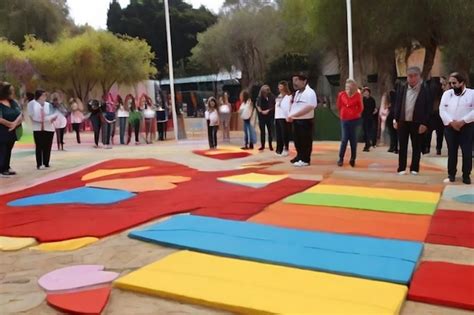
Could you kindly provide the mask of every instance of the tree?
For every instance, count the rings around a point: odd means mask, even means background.
[[[74,27],[73,21],[68,16],[69,12],[65,0],[34,0],[34,6],[31,0],[1,0],[0,5],[0,37],[4,37],[12,41],[19,46],[23,43],[25,35],[34,34],[37,38],[47,42],[51,42],[57,39],[61,32],[66,29]]]
[[[155,53],[155,58],[154,62],[161,71],[161,73],[165,73],[164,69],[168,62],[165,19],[164,8],[163,2],[159,0],[144,0],[142,1],[133,1],[125,8],[121,9],[119,4],[115,1],[110,4],[108,15],[107,25],[109,30],[117,34],[122,34],[134,37],[138,37],[146,40]],[[188,63],[188,59],[191,55],[191,50],[197,43],[197,34],[203,32],[217,21],[215,16],[203,6],[198,9],[193,9],[192,6],[180,0],[172,0],[170,3],[170,18],[174,59],[174,66],[186,67]]]
[[[32,65],[26,58],[24,54],[20,49],[20,48],[13,43],[0,38],[0,81],[4,80],[9,81],[17,85],[24,85],[28,89],[32,89],[35,83],[34,81],[36,72]]]
[[[132,84],[147,79],[156,73],[156,69],[151,63],[154,57],[150,47],[142,40],[125,37],[118,37],[108,32],[89,30],[82,34],[71,38],[63,37],[53,44],[44,42],[29,36],[25,44],[25,54],[38,72],[43,85],[51,89],[60,89],[79,98],[84,102],[88,100],[90,92],[98,85],[102,88],[103,94],[107,94],[114,83]]]
[[[209,70],[218,71],[221,67],[230,70],[234,66],[242,71],[242,86],[249,87],[262,81],[265,75],[268,64],[276,58],[285,53],[281,35],[283,25],[276,9],[272,6],[265,6],[258,10],[254,10],[243,7],[228,14],[222,15],[217,23],[198,36],[198,44],[192,51],[193,55],[192,60],[204,66]]]

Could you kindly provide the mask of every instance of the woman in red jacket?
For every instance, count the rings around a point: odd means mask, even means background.
[[[348,141],[350,142],[351,152],[350,165],[354,168],[356,159],[357,145],[357,136],[356,132],[357,126],[360,120],[363,107],[362,96],[358,90],[356,82],[351,79],[347,79],[345,87],[345,91],[341,91],[338,95],[337,100],[337,105],[339,112],[341,121],[342,137],[339,154],[339,159],[337,163],[338,167],[343,165],[344,157]]]

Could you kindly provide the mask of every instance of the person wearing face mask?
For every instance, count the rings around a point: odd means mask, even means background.
[[[458,72],[454,72],[449,77],[449,83],[452,89],[445,91],[442,96],[439,109],[440,116],[445,126],[445,135],[448,147],[448,177],[444,181],[445,183],[454,182],[457,170],[458,149],[461,147],[462,155],[462,180],[464,184],[471,184],[470,176],[472,169],[472,155],[474,132],[474,90],[466,87],[466,78]]]
[[[36,148],[35,149],[37,169],[40,170],[50,167],[50,161],[51,151],[55,129],[53,125],[57,118],[57,114],[51,104],[46,101],[47,95],[45,91],[40,89],[35,92],[35,99],[28,103],[28,114],[32,122],[34,140]]]
[[[421,147],[423,139],[423,135],[427,130],[431,112],[433,107],[432,103],[433,101],[429,87],[421,80],[421,69],[415,66],[407,69],[407,84],[399,88],[395,97],[395,104],[393,126],[398,131],[399,143],[399,152],[398,175],[406,175],[408,143],[408,139],[411,138],[412,148],[412,156],[410,168],[411,175],[417,175],[419,172],[421,153]]]
[[[350,165],[355,168],[355,164],[357,149],[357,127],[364,109],[364,105],[362,101],[362,97],[358,90],[356,81],[348,79],[345,86],[345,91],[341,91],[338,95],[337,100],[337,107],[339,111],[341,122],[342,136],[339,154],[339,159],[337,163],[338,166],[343,166],[344,157],[348,142],[350,141],[351,150]],[[371,111],[369,115],[373,115]]]

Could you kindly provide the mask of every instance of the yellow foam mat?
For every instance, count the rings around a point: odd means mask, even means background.
[[[371,198],[395,200],[414,201],[429,203],[437,203],[440,197],[439,193],[424,191],[401,190],[385,188],[365,187],[354,186],[336,185],[318,184],[305,191],[311,193],[334,194],[341,195],[367,197]]]
[[[144,176],[146,177],[128,178],[116,179],[99,181],[95,182],[90,182],[86,184],[86,186],[93,187],[111,189],[116,189],[125,190],[133,192],[143,192],[159,190],[168,190],[176,188],[175,184],[191,180],[191,177],[175,176]]]
[[[237,175],[231,176],[218,178],[219,180],[229,182],[245,183],[262,184],[267,184],[279,181],[284,179],[288,177],[289,176],[285,174],[279,175],[274,175],[255,173],[248,173],[246,174]]]
[[[228,153],[242,152],[242,150],[240,148],[236,147],[223,147],[216,150],[209,150],[205,152],[205,155],[214,155]]]
[[[85,175],[81,178],[82,181],[86,181],[101,177],[119,174],[134,172],[148,169],[151,167],[147,166],[143,166],[145,167],[126,168],[114,169],[102,169],[91,172]]]
[[[12,237],[0,236],[0,250],[5,251],[13,251],[22,249],[36,244],[37,243],[35,238],[25,237]]]
[[[155,295],[180,301],[194,303],[241,313],[264,314],[272,313],[287,314],[398,314],[407,292],[406,286],[389,283],[279,266],[197,253],[188,251],[180,251],[129,274],[115,281],[115,287]]]
[[[61,241],[55,242],[50,242],[42,243],[36,246],[30,248],[31,250],[50,251],[70,251],[78,249],[84,247],[93,243],[99,240],[98,238],[94,237],[83,237]]]

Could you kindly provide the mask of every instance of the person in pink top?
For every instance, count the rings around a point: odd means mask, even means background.
[[[83,121],[84,121],[83,106],[82,102],[78,99],[70,98],[69,103],[71,111],[71,121],[72,127],[76,134],[76,139],[78,144],[82,143],[81,142],[80,135],[80,131]]]
[[[354,168],[356,159],[357,147],[357,127],[359,123],[364,106],[363,107],[362,96],[358,90],[356,82],[351,79],[347,79],[345,87],[345,91],[341,91],[338,95],[337,100],[337,107],[339,111],[341,122],[342,136],[339,154],[339,159],[337,163],[338,167],[343,165],[344,157],[348,142],[350,142],[351,150],[350,165]]]

